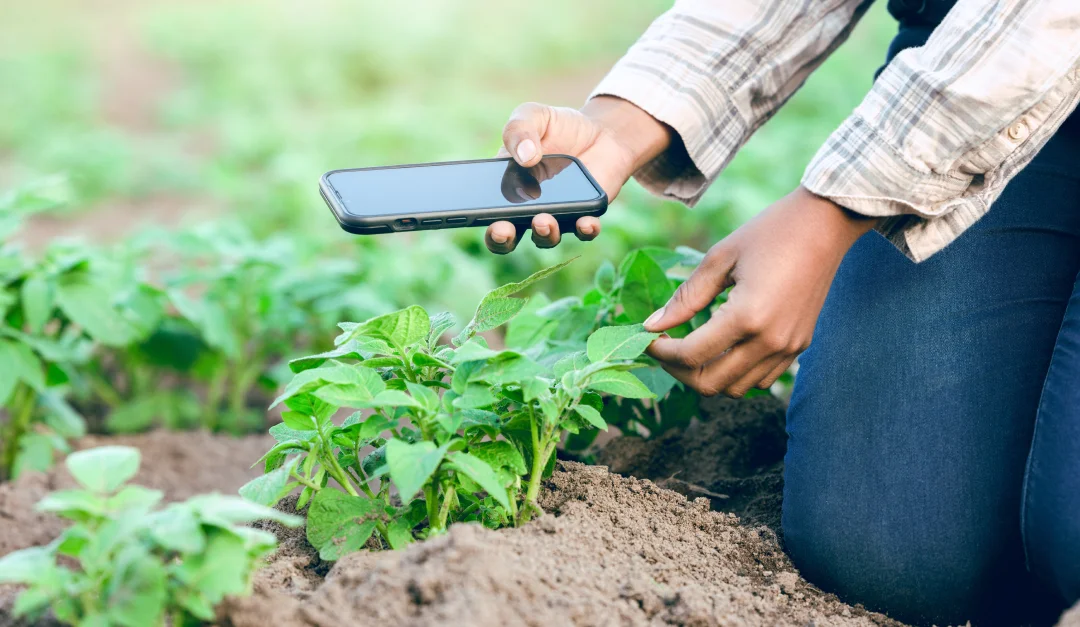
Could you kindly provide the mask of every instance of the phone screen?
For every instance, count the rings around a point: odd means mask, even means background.
[[[500,160],[339,171],[329,174],[326,179],[337,193],[346,212],[359,216],[414,214],[429,212],[481,209],[519,205],[578,202],[597,199],[601,193],[590,181],[575,160],[563,157],[545,157],[535,167],[523,168],[511,159]]]

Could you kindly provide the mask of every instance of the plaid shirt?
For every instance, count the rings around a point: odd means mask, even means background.
[[[1034,156],[1080,101],[1080,0],[959,0],[923,46],[900,52],[883,71],[862,103],[825,142],[806,170],[801,183],[811,191],[863,215],[888,217],[879,229],[914,261],[922,261],[941,249],[985,214],[1005,186]],[[751,135],[798,89],[810,73],[844,40],[869,5],[869,0],[677,0],[673,8],[656,20],[599,85],[593,95],[613,95],[629,100],[674,129],[682,141],[634,175],[649,190],[693,205]]]

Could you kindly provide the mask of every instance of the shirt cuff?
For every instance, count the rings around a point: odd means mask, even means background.
[[[971,193],[979,184],[978,177],[961,172],[942,174],[919,168],[910,163],[864,119],[854,113],[829,137],[808,166],[801,181],[802,186],[814,194],[827,198],[854,212],[871,217],[887,217],[877,229],[913,261],[922,261],[942,249],[987,212],[990,203],[985,195]]]
[[[593,91],[589,98],[603,95],[619,97],[632,103],[675,131],[670,147],[636,172],[633,176],[645,189],[654,194],[679,201],[693,207],[704,194],[715,175],[726,165],[732,155],[724,154],[710,126],[705,125],[706,115],[677,87],[680,79],[676,76],[661,78],[652,73],[652,67],[624,58],[608,74]],[[705,85],[697,85],[694,90],[707,89],[713,93],[703,96],[705,102],[728,103],[730,98],[720,92]]]

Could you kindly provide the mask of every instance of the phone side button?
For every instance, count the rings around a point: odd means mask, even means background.
[[[442,219],[426,219],[421,221],[422,226],[431,226],[438,225],[442,223]]]
[[[469,218],[463,217],[455,217],[451,218],[448,218],[446,221],[447,224],[463,224],[467,222]]]

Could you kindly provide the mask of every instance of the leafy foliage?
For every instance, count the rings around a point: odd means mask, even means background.
[[[648,344],[644,337],[627,333],[628,325],[640,324],[668,301],[691,270],[701,262],[703,254],[686,246],[671,250],[651,247],[630,251],[617,267],[606,261],[595,273],[593,287],[580,297],[567,297],[554,302],[537,299],[508,325],[506,341],[508,346],[543,360],[553,355],[575,355],[584,350],[588,358],[620,359],[624,354],[641,353]],[[625,434],[647,437],[657,436],[672,428],[685,428],[697,411],[697,395],[684,387],[651,360],[641,359],[642,368],[634,371],[633,382],[626,378],[629,373],[612,370],[594,379],[593,389],[623,398],[610,400],[602,409],[598,420],[617,427]],[[590,447],[598,432],[586,430],[567,437],[565,448],[579,454]],[[689,323],[668,332],[671,336],[682,337],[707,320],[711,311],[705,311]]]
[[[655,396],[633,373],[645,348],[657,336],[636,325],[605,328],[587,338],[577,352],[525,352],[492,348],[478,333],[508,321],[528,303],[513,295],[566,265],[544,269],[518,283],[497,288],[482,299],[472,320],[450,346],[439,340],[452,321],[446,313],[432,316],[417,305],[359,323],[343,323],[333,351],[291,361],[295,375],[271,407],[284,404],[283,422],[269,430],[277,442],[261,460],[267,473],[241,488],[241,495],[260,505],[273,505],[294,489],[301,489],[298,507],[308,505],[307,537],[324,559],[333,560],[374,541],[398,548],[418,538],[440,533],[451,523],[473,521],[493,527],[526,523],[539,509],[536,500],[542,480],[553,469],[555,448],[565,434],[605,428],[601,391],[644,400]],[[357,410],[339,423],[334,420],[341,408]]]
[[[0,583],[19,583],[29,586],[15,601],[14,615],[35,617],[50,609],[58,620],[70,625],[139,627],[159,625],[187,625],[214,620],[214,606],[226,596],[250,593],[251,576],[261,559],[275,548],[277,542],[272,534],[241,525],[266,518],[291,527],[301,524],[302,519],[234,497],[205,495],[155,510],[163,495],[158,491],[127,483],[139,468],[139,451],[133,448],[112,446],[71,453],[65,463],[81,489],[54,491],[37,504],[38,509],[70,520],[73,524],[48,546],[23,549],[0,558]]]

